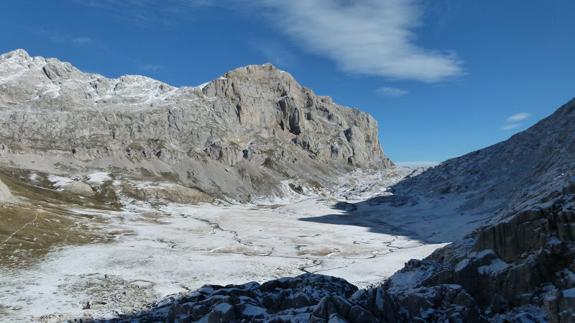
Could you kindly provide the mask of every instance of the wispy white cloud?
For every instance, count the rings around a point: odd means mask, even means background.
[[[294,39],[294,43],[303,49],[332,60],[343,70],[350,73],[395,79],[434,82],[445,80],[463,74],[462,62],[455,53],[444,50],[425,49],[417,44],[417,28],[421,27],[423,18],[424,2],[420,0],[364,0],[360,1],[338,0],[257,0],[249,2],[241,0],[167,0],[163,1],[151,0],[69,0],[85,5],[110,10],[122,18],[145,24],[170,25],[184,17],[193,17],[195,8],[204,7],[218,8],[222,10],[236,10],[245,15],[265,15],[278,30]]]
[[[392,87],[383,87],[376,89],[375,93],[381,96],[398,97],[408,94],[408,91],[403,89]]]
[[[77,46],[87,46],[92,45],[96,42],[92,38],[84,35],[77,35],[72,33],[55,30],[48,29],[43,27],[41,28],[33,29],[33,32],[40,36],[45,38],[54,43],[67,44]]]
[[[394,79],[414,80],[428,82],[436,82],[462,74],[462,63],[454,53],[425,49],[417,45],[415,29],[421,25],[423,7],[420,0],[375,0],[351,1],[309,0],[257,0],[271,10],[272,20],[279,30],[294,38],[302,48],[332,59],[345,71],[358,74],[384,77]]]
[[[165,66],[160,64],[141,64],[139,67],[142,71],[150,73],[159,73],[165,71]]]
[[[77,36],[79,37],[75,37],[71,38],[71,42],[76,45],[83,46],[92,44],[94,42],[92,38],[85,36]]]
[[[500,128],[503,130],[510,130],[515,129],[521,126],[521,122],[526,120],[530,118],[531,114],[526,112],[521,112],[510,116],[506,119],[506,123]]]
[[[513,115],[507,118],[507,122],[510,123],[520,122],[527,119],[532,115],[530,114],[525,112],[521,112]]]

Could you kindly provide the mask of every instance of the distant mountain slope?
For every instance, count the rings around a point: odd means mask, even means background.
[[[0,55],[0,162],[48,172],[72,173],[95,169],[105,169],[144,178],[157,177],[167,179],[198,188],[214,196],[226,196],[244,201],[258,195],[280,194],[280,181],[288,179],[297,179],[307,186],[329,186],[336,175],[357,168],[380,168],[392,165],[379,146],[377,122],[368,114],[333,103],[330,98],[318,96],[295,81],[291,75],[270,65],[256,65],[239,68],[201,86],[177,88],[143,76],[125,76],[111,80],[100,75],[81,72],[70,64],[54,59],[31,57],[23,49]]]
[[[396,194],[424,196],[434,199],[460,199],[464,201],[458,211],[467,212],[497,214],[503,216],[536,206],[541,206],[550,195],[557,194],[575,175],[575,99],[560,108],[550,116],[542,120],[527,130],[517,134],[507,140],[497,144],[445,162],[417,176],[402,182],[394,187]]]

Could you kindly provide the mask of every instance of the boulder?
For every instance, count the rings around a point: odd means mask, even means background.
[[[73,181],[63,186],[62,185],[61,190],[65,192],[77,195],[89,197],[93,197],[96,193],[92,188],[91,186],[83,182],[79,181]]]

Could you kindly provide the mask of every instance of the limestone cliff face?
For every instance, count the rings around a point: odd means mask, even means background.
[[[143,76],[124,76],[117,79],[109,79],[97,74],[83,73],[68,63],[40,57],[30,57],[24,50],[17,50],[0,56],[0,157],[2,161],[28,168],[71,170],[85,170],[93,168],[113,169],[136,176],[163,176],[216,195],[224,195],[240,199],[274,192],[282,180],[294,179],[327,187],[336,175],[354,168],[378,168],[392,166],[379,146],[377,122],[368,114],[333,103],[330,98],[317,96],[310,90],[300,85],[291,75],[268,64],[248,66],[234,70],[215,80],[201,86],[177,88]],[[39,158],[35,166],[29,162],[33,155]]]

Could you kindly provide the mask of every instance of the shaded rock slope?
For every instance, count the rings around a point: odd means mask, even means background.
[[[485,224],[461,239],[435,252],[425,260],[413,260],[380,286],[359,290],[345,281],[320,275],[306,275],[267,282],[261,285],[254,283],[238,286],[208,286],[189,294],[170,298],[135,316],[118,318],[118,320],[183,321],[221,322],[225,321],[248,322],[543,322],[575,322],[575,101],[571,101],[553,114],[529,129],[501,143],[447,162],[396,185],[395,192],[405,198],[420,196],[442,203],[450,199],[464,200],[453,213],[462,211],[488,215]]]
[[[0,55],[0,160],[2,164],[49,173],[80,174],[99,169],[140,178],[162,178],[201,190],[212,196],[246,201],[254,196],[280,194],[281,182],[288,179],[296,179],[309,187],[330,186],[337,175],[355,168],[380,168],[393,165],[380,148],[377,122],[368,114],[333,103],[329,97],[318,96],[298,83],[291,75],[268,64],[247,66],[232,71],[217,79],[197,87],[176,87],[142,76],[126,76],[110,79],[97,74],[84,73],[70,64],[52,58],[32,57],[22,49]]]
[[[460,157],[449,160],[417,177],[413,177],[395,186],[394,191],[396,195],[426,197],[436,200],[457,200],[461,202],[457,211],[487,215],[491,222],[495,223],[510,215],[544,205],[548,205],[553,195],[559,195],[565,185],[571,182],[575,173],[575,99],[560,108],[550,116],[542,120],[527,130],[517,134],[505,141]]]

